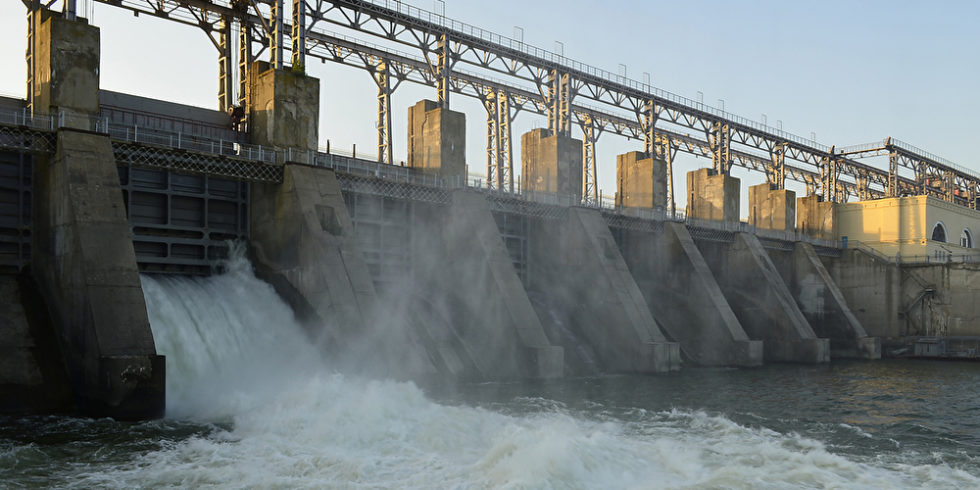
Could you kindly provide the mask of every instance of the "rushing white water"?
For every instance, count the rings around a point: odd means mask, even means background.
[[[412,383],[366,380],[335,372],[321,360],[289,309],[266,284],[255,278],[246,260],[235,259],[226,274],[204,279],[143,277],[143,285],[158,350],[168,356],[168,418],[218,424],[210,434],[177,440],[124,465],[84,467],[68,484],[80,486],[160,486],[400,488],[712,488],[859,487],[888,488],[925,485],[972,487],[978,483],[970,474],[941,465],[851,460],[830,452],[822,443],[792,434],[742,426],[723,417],[680,409],[649,414],[639,409],[627,420],[608,416],[573,413],[548,400],[530,400],[539,408],[504,414],[480,408],[436,404]]]

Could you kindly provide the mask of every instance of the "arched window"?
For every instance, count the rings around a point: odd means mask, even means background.
[[[973,241],[972,234],[968,228],[964,228],[961,235],[960,240],[960,246],[967,248],[973,248]]]
[[[934,241],[943,242],[947,242],[947,235],[945,227],[942,222],[937,222],[933,230],[931,239]]]

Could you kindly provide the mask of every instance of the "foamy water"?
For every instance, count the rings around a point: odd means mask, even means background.
[[[761,425],[739,424],[723,416],[694,409],[653,410],[621,408],[597,399],[578,409],[548,398],[505,398],[493,402],[494,410],[463,403],[437,403],[412,383],[362,379],[335,371],[323,361],[292,313],[267,284],[255,279],[247,262],[239,258],[224,275],[207,278],[143,277],[143,285],[158,350],[168,357],[168,420],[125,426],[109,421],[77,421],[98,430],[159,431],[150,449],[126,450],[123,457],[92,457],[51,468],[51,482],[68,487],[103,487],[408,488],[809,488],[980,487],[977,477],[929,455],[894,453],[886,457],[837,454],[824,443],[791,431],[778,432]],[[15,461],[39,459],[36,446],[0,446],[0,468],[17,466]],[[854,433],[856,438],[878,437],[842,423],[828,430]]]

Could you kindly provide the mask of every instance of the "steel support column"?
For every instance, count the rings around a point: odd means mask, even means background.
[[[498,181],[500,177],[498,157],[499,153],[498,148],[498,142],[500,138],[500,129],[499,124],[497,95],[495,90],[491,88],[487,88],[483,98],[484,107],[487,113],[486,126],[486,175],[488,188],[493,189],[500,189]]]
[[[859,201],[864,201],[870,198],[869,191],[869,180],[866,174],[862,173],[856,177],[856,182],[858,198]]]
[[[509,192],[514,193],[512,139],[511,123],[514,116],[511,114],[510,103],[510,95],[502,90],[497,93],[497,103],[498,129],[499,127],[497,146],[498,151],[497,160],[500,166],[501,181],[501,185],[506,184]]]
[[[892,149],[889,152],[888,186],[886,193],[887,197],[899,197],[898,180],[898,176],[899,156],[898,152]]]
[[[513,165],[511,149],[511,125],[510,96],[505,92],[488,87],[482,98],[487,114],[486,139],[487,184],[490,189],[514,191],[513,178]]]
[[[713,168],[718,174],[729,175],[732,162],[730,149],[731,137],[731,129],[729,123],[718,122],[714,122],[711,130],[706,132],[707,138],[712,151]]]
[[[238,49],[239,53],[238,62],[238,105],[242,107],[246,105],[248,74],[251,68],[251,64],[253,60],[253,55],[251,47],[252,26],[249,22],[240,21],[239,26]]]
[[[565,136],[571,136],[571,127],[572,121],[571,108],[574,96],[570,75],[565,73],[560,76],[560,86],[558,112],[558,134]]]
[[[585,206],[598,206],[599,202],[596,171],[596,163],[595,144],[599,135],[596,130],[596,126],[594,121],[590,115],[585,115],[580,124],[583,134],[583,180],[582,201]]]
[[[839,202],[838,195],[838,181],[839,165],[836,159],[833,155],[834,151],[832,146],[829,152],[830,156],[823,158],[820,164],[820,192],[825,202]]]
[[[645,104],[644,109],[641,115],[641,128],[643,133],[644,149],[644,154],[651,156],[655,155],[657,142],[655,132],[655,126],[657,121],[658,115],[655,108],[656,106],[654,100],[648,100]]]
[[[773,190],[780,190],[785,188],[785,162],[786,144],[782,143],[771,146],[770,155],[771,166],[766,169],[767,180]]]
[[[27,43],[28,45],[26,53],[27,71],[27,77],[26,81],[27,85],[26,99],[27,103],[27,111],[32,114],[36,111],[34,103],[35,93],[34,81],[36,56],[35,52],[36,48],[36,22],[37,18],[40,14],[40,0],[28,0],[27,5]],[[46,108],[43,112],[47,112]]]
[[[271,30],[269,37],[269,44],[271,48],[271,57],[270,62],[273,68],[282,70],[284,61],[284,47],[283,43],[284,27],[284,0],[273,0],[272,5],[270,24]]]
[[[446,109],[450,108],[449,97],[450,99],[452,58],[450,41],[447,34],[442,34],[439,38],[437,50],[437,71],[436,69],[438,103],[439,107]]]
[[[545,99],[545,103],[547,107],[548,129],[553,134],[558,134],[560,130],[560,107],[561,79],[557,70],[550,70],[548,77],[548,84]]]
[[[223,16],[219,25],[219,40],[218,44],[219,52],[219,87],[218,91],[219,107],[219,111],[226,112],[235,105],[234,91],[234,66],[232,53],[233,51],[233,35],[232,31],[233,23],[233,18],[229,16]]]
[[[376,65],[373,75],[374,80],[378,88],[377,103],[377,123],[376,121],[378,151],[377,156],[378,162],[386,164],[393,164],[391,109],[391,95],[394,89],[391,85],[389,65],[388,61],[381,61]]]
[[[291,62],[294,69],[305,71],[306,39],[306,27],[305,0],[292,0],[292,30],[291,34],[292,56]]]

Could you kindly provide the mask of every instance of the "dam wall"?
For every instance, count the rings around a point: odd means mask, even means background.
[[[535,197],[465,186],[462,115],[421,102],[411,112],[419,155],[438,150],[441,156],[406,169],[317,151],[320,82],[301,73],[255,65],[247,91],[249,133],[238,131],[230,114],[98,90],[98,34],[95,28],[48,13],[41,17],[39,70],[50,70],[35,96],[59,121],[29,145],[4,138],[0,158],[0,278],[7,297],[0,311],[5,321],[0,347],[12,359],[0,373],[0,389],[19,394],[36,389],[45,394],[22,405],[128,418],[146,418],[162,414],[164,366],[150,333],[138,274],[211,274],[228,254],[229,241],[247,242],[257,274],[288,302],[322,352],[340,365],[382,377],[487,380],[674,371],[684,363],[707,366],[757,366],[765,362],[825,362],[832,357],[878,358],[878,339],[897,349],[909,335],[969,335],[979,313],[972,311],[972,264],[895,265],[861,251],[820,251],[807,243],[768,236],[737,221],[738,179],[705,171],[693,173],[695,214],[717,222],[674,221],[662,215],[665,160],[636,173],[644,186],[630,188],[629,210],[552,205],[537,201],[577,203],[582,143],[540,130],[527,136],[537,147],[522,154]],[[791,194],[760,185],[752,189],[758,227],[786,232],[791,222]],[[3,98],[0,108],[19,106]]]
[[[836,358],[850,358],[877,359],[881,357],[880,339],[868,336],[864,328],[852,311],[842,292],[816,253],[812,245],[804,242],[796,242],[791,252],[768,249],[770,256],[801,310],[815,332],[819,337],[831,339],[831,357]]]
[[[680,345],[668,340],[653,316],[617,247],[613,237],[598,211],[584,208],[572,207],[559,219],[540,220],[530,230],[529,289],[546,298],[551,310],[549,317],[557,314],[563,324],[589,345],[598,357],[602,369],[608,372],[664,372],[678,369],[680,365]]]
[[[734,241],[730,243],[700,240],[698,246],[745,331],[753,339],[763,341],[766,361],[822,363],[830,360],[830,348],[828,339],[818,338],[809,324],[772,261],[756,236],[746,233],[735,233]]]
[[[645,226],[638,220],[633,220],[632,226],[615,227],[617,240],[627,263],[654,316],[669,337],[679,342],[686,361],[703,366],[760,366],[763,362],[763,342],[748,337],[686,227],[682,223],[665,222],[655,226]]]

